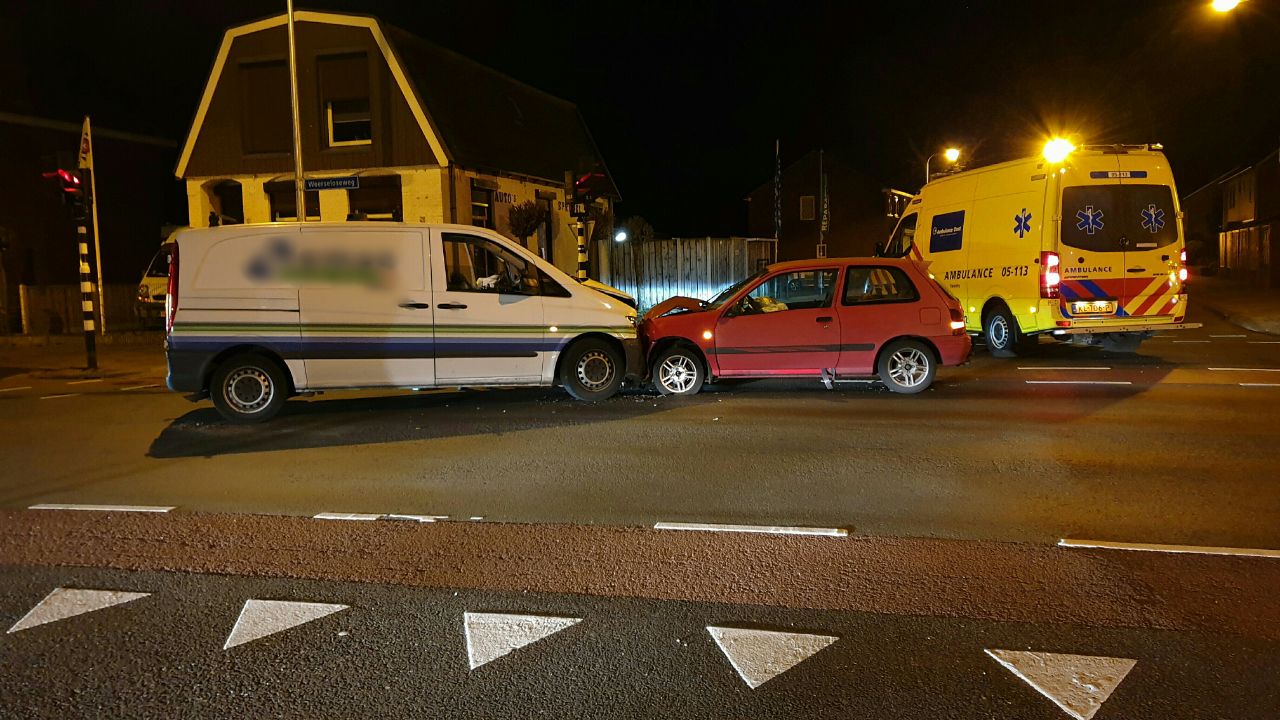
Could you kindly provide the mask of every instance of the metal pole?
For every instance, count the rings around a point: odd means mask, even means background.
[[[306,217],[300,121],[300,114],[298,96],[297,70],[293,0],[287,0],[289,58],[293,139],[293,150],[295,170],[295,195],[297,222],[305,222]]]
[[[99,328],[102,334],[106,333],[103,269],[101,257],[100,226],[98,216],[98,207],[96,187],[96,166],[89,168],[89,188],[94,236],[95,265],[97,288],[97,298],[98,306],[101,312]],[[91,122],[87,115],[85,121],[86,130],[90,138],[90,148],[93,144],[91,136]]]
[[[588,260],[586,240],[586,226],[585,219],[579,215],[576,219],[575,229],[577,239],[578,263],[577,278],[580,282],[588,279]]]
[[[96,350],[94,299],[92,277],[88,261],[88,249],[86,220],[80,218],[77,227],[79,262],[79,271],[82,308],[83,329],[87,362],[87,368],[91,370],[97,369]]]

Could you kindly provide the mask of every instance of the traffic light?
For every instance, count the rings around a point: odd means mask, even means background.
[[[63,205],[71,208],[75,219],[84,219],[86,215],[86,199],[85,184],[81,175],[81,171],[77,169],[69,154],[60,153],[55,157],[46,157],[46,167],[50,168],[42,173],[42,178],[56,182],[59,196]]]

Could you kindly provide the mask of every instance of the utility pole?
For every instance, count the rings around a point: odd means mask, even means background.
[[[293,141],[293,150],[295,170],[295,199],[297,220],[300,224],[305,221],[306,216],[301,134],[300,127],[300,115],[298,91],[296,49],[293,1],[287,0],[287,16],[289,55]]]
[[[94,246],[97,289],[97,304],[101,311],[100,330],[104,335],[106,331],[103,272],[101,255],[100,227],[97,210],[96,177],[93,158],[90,116],[86,115],[83,122],[81,143],[78,159],[78,168],[83,173],[87,171],[89,178],[88,195],[94,232]]]

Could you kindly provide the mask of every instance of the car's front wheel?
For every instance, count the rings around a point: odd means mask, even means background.
[[[210,394],[216,408],[223,417],[233,423],[243,424],[264,422],[275,416],[281,409],[289,393],[288,381],[279,365],[271,359],[257,353],[242,353],[229,358],[220,364],[214,372],[210,384]]]
[[[911,340],[900,340],[891,344],[882,351],[878,364],[878,375],[882,382],[891,390],[898,393],[911,394],[922,392],[931,385],[935,377],[937,361],[931,349],[919,341]]]
[[[567,348],[561,367],[560,382],[575,399],[586,401],[598,401],[608,399],[618,392],[623,382],[624,364],[621,352],[610,344],[600,339],[589,338],[575,342]]]
[[[686,347],[676,346],[663,352],[654,364],[652,373],[655,386],[662,395],[694,395],[700,391],[705,381],[706,372],[701,359],[696,352]]]

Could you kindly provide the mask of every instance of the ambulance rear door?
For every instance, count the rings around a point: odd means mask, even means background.
[[[1127,291],[1125,247],[1129,240],[1125,218],[1126,204],[1118,178],[1119,170],[1116,155],[1107,154],[1098,156],[1076,156],[1073,166],[1062,175],[1060,240],[1058,248],[1062,278],[1060,287],[1061,309],[1065,317],[1075,319],[1102,319],[1123,316]]]
[[[1124,297],[1124,314],[1133,317],[1175,315],[1177,297],[1182,290],[1177,274],[1181,249],[1177,203],[1171,174],[1163,156],[1142,154],[1119,156],[1121,190],[1125,204],[1124,231],[1126,279]]]

